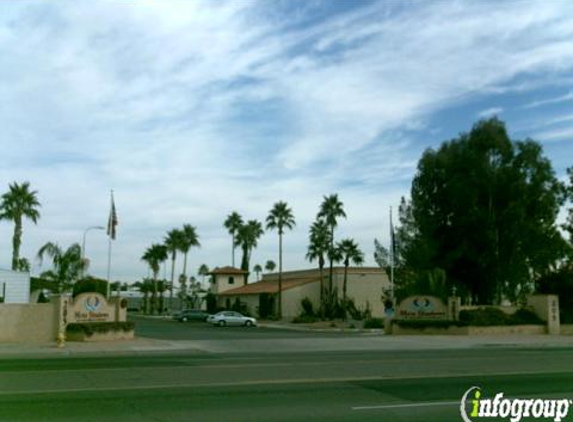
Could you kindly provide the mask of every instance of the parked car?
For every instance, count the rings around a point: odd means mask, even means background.
[[[231,311],[223,311],[209,317],[208,316],[207,322],[218,326],[235,325],[248,326],[246,327],[256,326],[257,322],[255,318],[245,316],[237,312]]]
[[[173,319],[181,322],[194,321],[205,321],[211,315],[201,310],[187,309],[189,310],[183,310],[173,315]]]

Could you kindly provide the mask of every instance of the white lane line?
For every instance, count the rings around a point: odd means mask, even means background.
[[[424,407],[441,406],[445,406],[458,405],[461,403],[458,401],[450,401],[446,402],[435,402],[413,403],[408,403],[387,405],[367,406],[358,406],[350,408],[353,410],[366,410],[385,409],[408,408]]]

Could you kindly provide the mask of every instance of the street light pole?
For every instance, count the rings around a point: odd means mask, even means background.
[[[106,229],[102,226],[90,226],[84,230],[82,243],[81,254],[82,264],[85,262],[85,254],[86,242],[86,238],[88,231],[93,230],[102,230]],[[82,265],[81,277],[83,280],[84,274],[84,266]]]

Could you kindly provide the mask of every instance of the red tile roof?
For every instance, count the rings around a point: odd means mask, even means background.
[[[258,282],[249,284],[230,290],[218,294],[222,296],[227,295],[233,296],[234,295],[254,295],[264,293],[278,293],[278,281],[260,281]],[[282,284],[282,290],[287,290],[296,287],[314,282],[319,282],[321,278],[312,277],[310,278],[301,278],[288,280],[284,280]]]
[[[218,267],[211,271],[210,274],[246,274],[249,272],[234,267],[228,266],[224,266],[226,267]]]

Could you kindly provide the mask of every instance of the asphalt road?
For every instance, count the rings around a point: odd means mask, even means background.
[[[152,318],[137,316],[130,316],[130,320],[135,321],[137,336],[167,340],[229,340],[272,339],[333,338],[343,336],[352,336],[352,333],[347,334],[339,333],[294,331],[290,330],[256,327],[240,327],[235,326],[219,327],[203,322],[180,322],[168,319],[158,318]]]
[[[211,354],[137,355],[129,357],[81,358],[61,358],[38,360],[0,360],[0,421],[16,422],[42,421],[59,422],[80,420],[84,422],[211,421],[441,421],[460,421],[459,402],[464,392],[473,385],[480,386],[489,397],[502,390],[508,396],[527,398],[534,397],[573,398],[573,352],[569,349],[551,349],[484,348],[475,350],[448,350],[387,352],[332,352],[257,354]],[[573,420],[573,409],[566,420]]]

